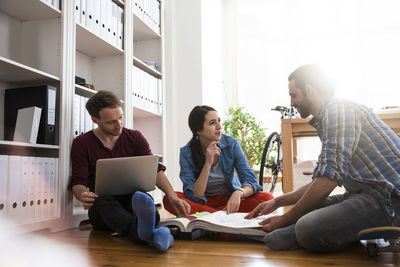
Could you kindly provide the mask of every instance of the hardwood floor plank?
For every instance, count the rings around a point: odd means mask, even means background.
[[[45,235],[51,239],[76,245],[86,251],[94,266],[214,266],[324,266],[328,265],[341,266],[400,266],[400,253],[383,253],[375,258],[368,257],[364,248],[361,244],[355,243],[346,250],[334,253],[311,253],[304,250],[282,251],[271,251],[264,244],[236,237],[222,237],[216,241],[211,234],[199,240],[191,241],[175,240],[173,247],[163,254],[150,246],[135,245],[125,238],[112,236],[108,233],[99,231],[91,231],[91,227],[83,227],[57,233]]]

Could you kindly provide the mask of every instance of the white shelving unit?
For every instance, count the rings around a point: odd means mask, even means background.
[[[60,81],[59,77],[50,74],[34,68],[25,65],[4,57],[0,56],[0,81],[12,83],[16,83],[20,84],[25,83],[52,83]]]
[[[56,180],[57,190],[56,199],[57,211],[54,217],[43,217],[39,220],[19,222],[27,232],[47,228],[53,231],[75,227],[81,221],[87,218],[87,212],[74,202],[71,191],[67,190],[70,176],[70,151],[73,138],[74,112],[74,103],[75,95],[88,98],[92,96],[99,90],[112,90],[124,103],[125,127],[141,130],[149,142],[154,154],[165,156],[163,97],[163,35],[152,30],[156,27],[149,25],[134,13],[134,1],[111,0],[124,10],[124,18],[123,49],[98,36],[76,21],[75,1],[61,1],[61,6],[59,10],[39,0],[0,0],[0,67],[0,106],[4,107],[4,91],[8,88],[48,84],[57,87],[57,100],[58,108],[56,132],[57,145],[33,144],[4,140],[4,110],[0,109],[0,155],[32,156],[57,158],[58,170]],[[133,93],[133,86],[136,81],[132,74],[134,66],[159,81],[160,108],[157,112],[134,106],[132,101]],[[75,76],[85,78],[86,83],[94,85],[94,90],[75,83]],[[143,62],[146,61],[157,62],[159,69],[155,70]],[[158,191],[152,194],[159,204],[163,197]],[[163,8],[161,3],[161,13]]]
[[[26,143],[24,142],[6,141],[2,140],[0,142],[0,146],[8,146],[13,147],[11,146],[24,147],[30,148],[49,149],[54,149],[58,150],[60,146],[56,145],[37,144]]]
[[[19,225],[23,225],[25,231],[32,231],[45,228],[55,229],[63,224],[64,201],[62,197],[62,186],[59,182],[61,178],[58,174],[58,162],[62,154],[58,145],[24,143],[4,140],[4,91],[9,88],[28,87],[39,85],[51,85],[57,87],[57,104],[63,93],[61,89],[61,79],[62,75],[61,66],[62,32],[62,15],[61,11],[39,0],[1,0],[0,5],[0,55],[0,115],[0,155],[2,155],[2,164],[7,162],[9,167],[2,165],[1,189],[2,202],[7,195],[4,205],[0,205],[4,211],[0,210],[1,215],[6,214]],[[63,111],[59,110],[56,122],[64,121]],[[56,144],[60,141],[59,135],[60,127],[56,123]],[[32,167],[36,161],[40,162],[35,168],[28,166],[32,161]],[[8,174],[13,176],[12,181],[4,176]],[[40,192],[40,194],[33,195],[33,192]],[[13,168],[19,165],[21,169]],[[50,161],[53,169],[50,169]],[[8,172],[4,173],[5,167]],[[20,176],[16,175],[20,172]]]
[[[141,2],[133,1],[133,54],[129,61],[133,63],[133,68],[141,74],[139,79],[145,79],[142,81],[133,81],[133,127],[141,131],[148,140],[153,153],[165,157],[165,142],[164,138],[165,120],[163,117],[164,111],[164,85],[163,76],[164,50],[163,27],[158,27],[154,25],[154,16],[152,21],[149,15],[151,12],[144,12],[142,8],[136,6]],[[158,189],[152,192],[156,203],[162,203],[163,193]],[[155,69],[146,64],[145,61],[155,62],[159,66]],[[144,92],[138,88],[142,88],[143,84],[150,84],[149,91]],[[158,3],[160,10],[163,11],[163,3]],[[161,12],[159,20],[163,21],[163,12]]]
[[[12,17],[16,18],[23,21],[28,21],[41,20],[55,18],[59,18],[61,15],[61,11],[41,1],[33,0],[2,0],[0,3],[0,11]]]

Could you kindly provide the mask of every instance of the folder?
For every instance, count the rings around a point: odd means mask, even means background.
[[[87,132],[93,129],[93,123],[91,117],[89,113],[86,109],[85,107],[84,111],[85,111],[84,117],[85,123],[85,128],[84,132]],[[88,100],[88,98],[85,98],[85,105]]]
[[[136,16],[137,18],[139,15],[140,10],[139,7],[139,0],[133,0],[133,12]]]
[[[50,173],[49,162],[49,158],[42,158],[43,170],[42,175],[43,179],[42,186],[43,191],[42,196],[42,218],[45,219],[49,218],[50,212],[49,198],[50,192],[50,176],[49,171]]]
[[[117,31],[118,25],[118,7],[116,3],[111,2],[111,17],[110,21],[111,29],[111,42],[114,46],[118,47],[118,35]]]
[[[0,155],[0,217],[5,217],[7,214],[7,195],[8,197],[7,191],[8,185],[7,187],[8,177],[8,156],[6,155]]]
[[[123,43],[124,37],[123,39],[124,33],[124,11],[122,7],[117,6],[117,47],[121,49],[122,51],[123,47]]]
[[[139,100],[138,87],[138,68],[135,66],[133,66],[132,71],[132,75],[133,79],[132,83],[133,89],[132,99],[132,103],[134,107],[138,107]]]
[[[35,106],[42,109],[37,140],[37,143],[43,144],[56,145],[56,118],[57,106],[56,104],[57,88],[49,85],[43,85],[41,86],[6,89],[4,95],[4,139],[11,141],[13,140],[17,117],[18,110],[23,108]]]
[[[94,20],[95,23],[94,28],[94,33],[98,36],[100,36],[101,20],[101,0],[95,0],[94,3]]]
[[[81,9],[80,4],[80,0],[74,0],[75,2],[75,23],[80,24],[80,13]]]
[[[60,10],[60,0],[51,0],[51,4],[55,9]]]
[[[80,0],[80,6],[81,10],[80,15],[80,23],[83,27],[87,28],[87,11],[86,13],[87,1],[85,0]]]
[[[107,0],[106,3],[106,41],[110,43],[112,43],[112,34],[111,29],[112,25],[112,2],[111,0]]]
[[[41,108],[37,107],[29,107],[27,108],[19,109],[17,115],[16,125],[13,139],[14,141],[25,142],[35,144],[37,139],[40,120],[41,114]]]
[[[86,133],[85,132],[85,114],[86,110],[85,106],[86,102],[86,98],[82,96],[80,96],[80,113],[79,118],[80,124],[79,128],[80,134]]]
[[[30,166],[29,157],[25,156],[21,156],[21,166],[20,187],[20,193],[19,197],[20,205],[19,211],[20,217],[20,222],[24,222],[28,221],[29,217],[28,216],[28,201],[29,195],[28,197],[29,183],[29,168]]]
[[[40,1],[49,5],[51,4],[51,0],[42,0]]]
[[[93,32],[94,32],[95,25],[95,21],[94,10],[95,0],[86,0],[86,21],[87,29]]]
[[[36,187],[35,190],[35,221],[40,221],[43,217],[43,195],[44,165],[44,158],[40,157],[36,157],[36,162],[35,171],[36,169],[35,182]]]
[[[7,209],[7,217],[18,224],[21,217],[19,212],[21,204],[19,200],[20,192],[20,187],[21,165],[21,156],[9,156],[8,165],[8,189],[7,196],[8,194]]]
[[[162,114],[162,110],[163,98],[162,81],[160,78],[158,81],[158,113],[161,114]]]
[[[107,40],[107,25],[106,27],[107,21],[107,0],[98,0],[100,5],[100,38],[104,39],[102,40]]]
[[[74,94],[73,103],[73,138],[75,138],[80,135],[80,96],[76,94]]]
[[[35,212],[36,202],[35,204],[36,196],[36,178],[37,174],[36,165],[36,158],[34,157],[30,157],[29,160],[29,174],[28,179],[29,183],[28,196],[28,217],[31,222],[35,221]]]
[[[57,198],[58,178],[58,158],[49,158],[49,188],[49,203],[48,201],[49,207],[49,218],[56,218],[58,215],[58,208],[57,210],[58,204]]]

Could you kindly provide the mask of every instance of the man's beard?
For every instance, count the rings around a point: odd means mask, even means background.
[[[305,118],[309,117],[310,113],[309,111],[303,111],[305,112],[301,111],[300,114],[301,118]]]
[[[119,136],[121,133],[122,129],[118,130],[119,131],[115,130],[110,131],[105,128],[101,126],[98,127],[101,128],[101,129],[105,134],[113,136]]]
[[[307,98],[299,105],[300,109],[301,110],[297,109],[300,114],[301,118],[305,118],[309,117],[311,113],[310,111],[311,105],[312,107],[312,102]]]

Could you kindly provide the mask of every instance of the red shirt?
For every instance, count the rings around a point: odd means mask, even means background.
[[[98,159],[124,157],[149,155],[153,155],[147,141],[139,131],[123,128],[121,133],[112,150],[104,146],[100,140],[95,135],[92,130],[75,138],[72,143],[71,152],[72,171],[71,180],[71,187],[78,184],[89,187],[90,191],[94,192],[95,188],[96,164]],[[166,167],[159,162],[158,171],[165,171]]]

